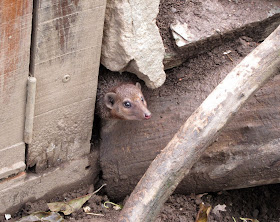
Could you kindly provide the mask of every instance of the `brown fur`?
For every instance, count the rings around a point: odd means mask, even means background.
[[[133,84],[129,83],[117,82],[115,77],[113,81],[109,80],[114,76],[110,76],[105,80],[103,75],[99,81],[96,106],[97,114],[103,119],[112,119],[135,120],[143,120],[151,118],[151,112],[147,108],[147,104],[145,99],[142,93],[140,83]],[[117,77],[121,79],[120,73]],[[115,86],[111,86],[112,83]]]

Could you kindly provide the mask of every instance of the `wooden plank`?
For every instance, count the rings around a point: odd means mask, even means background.
[[[10,176],[11,175],[16,174],[25,170],[26,167],[25,162],[25,145],[23,141],[12,146],[10,146],[1,150],[0,151],[1,162],[0,163],[0,178],[6,178]]]
[[[46,197],[51,198],[59,195],[67,191],[71,191],[75,188],[91,184],[98,178],[99,168],[97,165],[92,164],[92,161],[97,163],[98,156],[98,152],[93,152],[88,156],[79,158],[73,161],[68,162],[55,169],[48,170],[47,172],[40,174],[27,174],[24,172],[0,182],[0,214],[2,215],[8,212],[12,214],[18,211],[27,202],[31,200],[34,201]]]
[[[23,142],[24,117],[26,94],[26,83],[29,71],[30,47],[32,16],[32,1],[28,0],[1,0],[0,3],[0,153],[1,151],[0,160],[1,176],[8,175],[4,172],[3,168],[9,169],[9,173],[16,173],[18,169],[11,166],[16,166],[16,163],[25,162],[25,146]]]
[[[100,55],[105,8],[105,0],[85,0],[81,1],[77,0],[72,1],[60,0],[40,0],[37,4],[36,11],[37,15],[34,30],[35,38],[33,52],[34,53],[31,70],[33,75],[37,78],[37,85],[33,141],[29,147],[28,160],[28,165],[32,167],[36,165],[36,172],[59,164],[65,161],[74,159],[90,152],[90,141],[92,126]]]

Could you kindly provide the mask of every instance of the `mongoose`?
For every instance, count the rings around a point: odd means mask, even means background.
[[[113,81],[113,74],[107,77],[105,82],[103,77],[106,73],[99,79],[98,93],[97,93],[96,112],[101,119],[111,119],[134,120],[146,120],[151,118],[151,112],[148,110],[146,101],[142,93],[140,83],[137,82],[136,84],[120,82],[116,77]],[[121,79],[120,75],[118,79]]]

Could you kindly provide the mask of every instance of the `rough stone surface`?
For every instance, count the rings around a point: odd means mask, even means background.
[[[107,3],[102,50],[101,63],[106,67],[112,71],[117,71],[121,72],[126,71],[136,74],[140,79],[144,80],[147,86],[151,88],[156,88],[162,85],[165,80],[165,73],[163,68],[164,48],[163,43],[156,25],[156,17],[158,13],[159,0],[150,0],[142,1],[138,0],[128,1],[123,0],[119,1],[109,0]]]

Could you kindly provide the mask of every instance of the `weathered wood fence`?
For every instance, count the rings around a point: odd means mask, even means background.
[[[0,0],[0,181],[0,214],[12,206],[16,206],[30,198],[37,198],[47,193],[52,189],[79,181],[83,178],[92,179],[92,175],[87,168],[89,164],[90,142],[92,127],[102,37],[106,0],[33,0]],[[33,138],[30,144],[25,144],[23,140],[27,89],[27,80],[29,76],[36,77],[37,83],[34,119]],[[48,168],[52,169],[66,162],[69,166],[57,171],[47,171]],[[24,171],[38,172],[45,172],[32,177]]]

